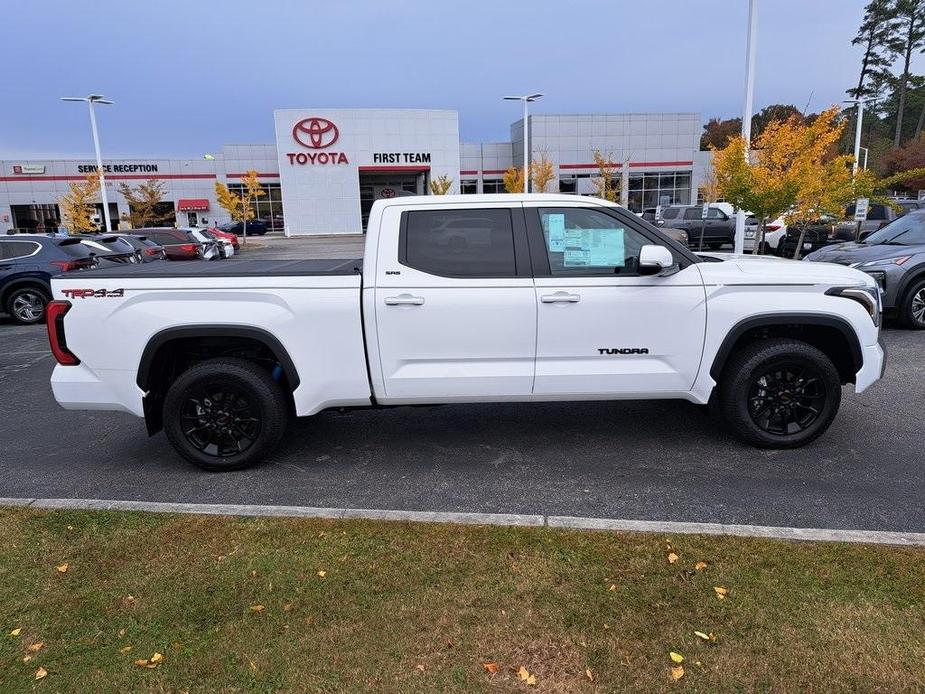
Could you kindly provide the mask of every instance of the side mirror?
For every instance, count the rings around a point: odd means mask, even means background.
[[[639,273],[642,275],[655,275],[661,273],[674,267],[675,263],[674,258],[669,249],[663,246],[651,244],[642,246],[639,257]]]

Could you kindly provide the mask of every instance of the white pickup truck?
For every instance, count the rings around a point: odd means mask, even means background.
[[[844,383],[862,392],[882,376],[886,358],[880,340],[880,292],[868,275],[842,266],[750,257],[698,257],[631,213],[603,200],[578,196],[533,194],[404,197],[377,201],[371,211],[363,260],[235,260],[224,263],[155,263],[73,273],[56,278],[46,323],[57,364],[51,380],[55,397],[64,408],[118,410],[145,417],[150,435],[164,429],[174,448],[190,462],[210,470],[238,469],[258,462],[281,440],[289,415],[308,416],[329,408],[484,402],[666,398],[714,405],[739,437],[758,447],[802,446],[824,432],[836,416]]]

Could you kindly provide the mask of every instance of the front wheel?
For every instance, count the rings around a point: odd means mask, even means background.
[[[163,407],[164,429],[169,441],[180,455],[201,468],[211,471],[223,471],[241,469],[258,463],[279,443],[284,432],[288,416],[287,402],[282,389],[266,370],[251,362],[236,358],[215,358],[196,364],[180,375],[168,390]]]
[[[925,330],[925,279],[918,282],[907,292],[902,304],[901,311],[901,317],[905,326],[912,329]]]
[[[755,446],[765,448],[795,448],[811,442],[826,431],[838,412],[841,396],[841,379],[833,363],[823,352],[808,344],[797,340],[780,338],[763,340],[744,347],[734,355],[726,367],[719,388],[720,411],[737,436]]]

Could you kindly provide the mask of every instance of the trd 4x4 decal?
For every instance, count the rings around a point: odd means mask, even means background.
[[[71,298],[124,298],[124,289],[91,289],[66,289],[62,290],[62,294],[66,297]]]

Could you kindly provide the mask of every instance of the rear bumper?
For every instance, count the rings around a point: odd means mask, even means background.
[[[885,372],[886,364],[886,349],[881,339],[877,344],[862,347],[863,365],[856,375],[855,392],[859,393],[863,392],[874,383],[882,378]]]
[[[127,412],[137,416],[143,416],[142,391],[132,382],[130,374],[128,379],[122,377],[124,372],[105,372],[106,379],[101,378],[83,364],[73,366],[56,365],[51,378],[51,386],[55,399],[63,408],[73,410],[98,410]]]

